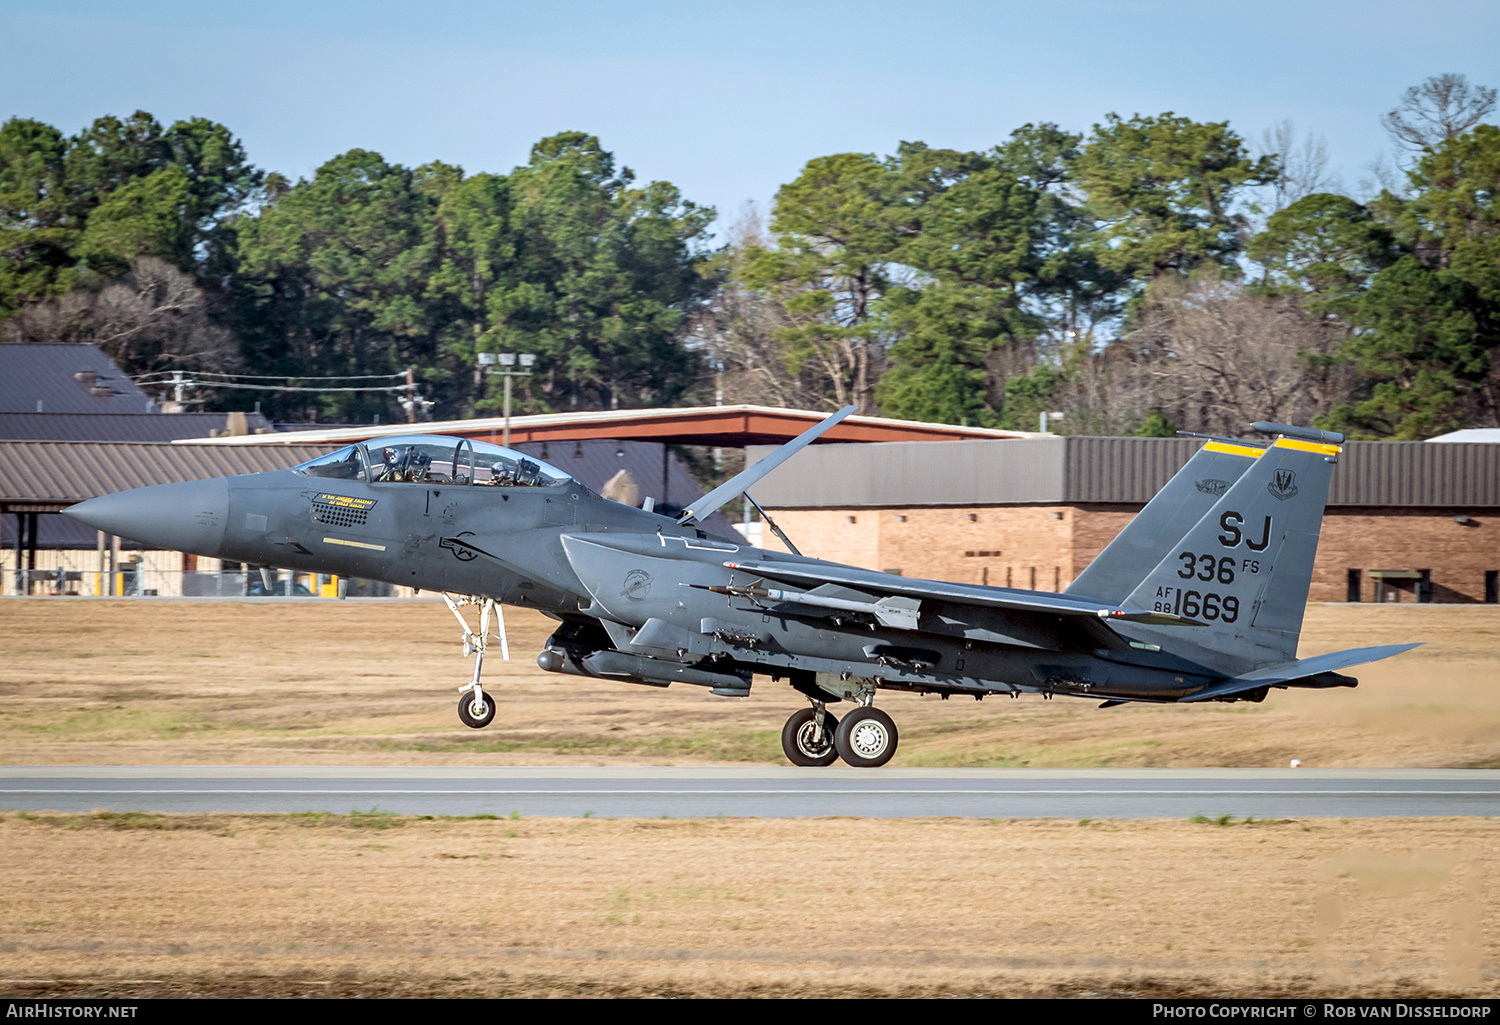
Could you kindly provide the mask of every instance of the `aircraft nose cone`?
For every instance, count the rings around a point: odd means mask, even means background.
[[[151,486],[102,496],[69,507],[64,514],[102,531],[156,547],[209,556],[217,555],[222,542],[228,514],[228,486],[226,480],[218,479]]]

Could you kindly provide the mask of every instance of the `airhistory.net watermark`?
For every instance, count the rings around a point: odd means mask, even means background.
[[[136,1018],[137,1005],[95,1004],[61,1004],[48,1002],[18,1001],[7,1004],[5,1018],[51,1019],[60,1018]]]

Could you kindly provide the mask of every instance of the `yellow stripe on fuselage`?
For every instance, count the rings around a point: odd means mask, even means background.
[[[1292,449],[1302,451],[1332,455],[1338,455],[1341,451],[1341,446],[1309,442],[1282,437],[1277,439],[1271,447]]]
[[[1236,455],[1254,459],[1259,457],[1264,453],[1265,449],[1246,446],[1234,445],[1221,442],[1210,441],[1204,445],[1204,450],[1220,453]]]
[[[380,551],[385,551],[387,546],[342,539],[326,537],[322,539],[324,543]]]

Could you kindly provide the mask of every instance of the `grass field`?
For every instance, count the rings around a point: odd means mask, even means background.
[[[473,732],[456,721],[457,688],[468,679],[470,663],[460,657],[456,623],[441,603],[108,601],[60,599],[0,602],[0,760],[7,764],[780,764],[779,727],[802,700],[789,687],[760,678],[749,700],[725,699],[684,684],[666,690],[543,673],[532,662],[552,624],[538,614],[508,612],[514,659],[506,664],[491,654],[485,677],[500,701],[492,726]],[[891,694],[880,699],[902,731],[894,766],[1080,767],[1097,766],[1284,766],[1294,757],[1311,766],[1500,767],[1500,606],[1311,606],[1301,654],[1398,641],[1425,641],[1417,651],[1353,671],[1363,681],[1357,690],[1276,691],[1263,703],[1097,708],[1092,701],[993,698],[982,703]]]
[[[365,814],[270,816],[12,813],[0,814],[0,993],[7,995],[627,995],[698,996],[905,995],[1500,995],[1494,874],[1500,823],[1485,819],[1116,821],[424,819]],[[489,664],[501,711],[491,728],[473,732],[456,723],[457,688],[468,676],[451,616],[440,603],[0,601],[0,759],[9,764],[779,764],[779,726],[801,699],[785,685],[759,683],[749,700],[718,699],[695,687],[649,688],[543,674],[532,664],[549,621],[511,612],[514,662]],[[1265,703],[1099,709],[1081,700],[881,698],[903,731],[895,766],[1279,766],[1500,767],[1500,608],[1312,606],[1302,653],[1419,639],[1426,647],[1361,671],[1357,690],[1274,692]]]
[[[1142,822],[803,819],[783,820],[412,819],[385,815],[199,816],[6,814],[0,817],[6,884],[0,894],[0,993],[11,995],[547,996],[1074,995],[1193,996],[1500,996],[1497,962],[1495,889],[1483,883],[1500,838],[1500,822],[1477,819]]]

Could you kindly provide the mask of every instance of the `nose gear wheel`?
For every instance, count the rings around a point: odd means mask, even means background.
[[[492,722],[496,713],[496,703],[492,695],[482,693],[477,696],[467,692],[461,695],[458,705],[458,716],[465,726],[477,729],[483,728]],[[476,703],[479,708],[476,715]]]

